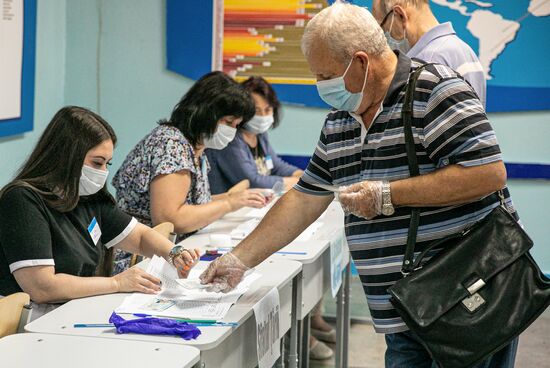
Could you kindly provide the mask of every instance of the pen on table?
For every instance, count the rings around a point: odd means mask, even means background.
[[[237,327],[239,323],[235,322],[215,322],[217,321],[211,322],[195,322],[192,320],[175,320],[181,322],[186,322],[201,327]],[[106,328],[115,327],[114,324],[93,324],[95,323],[89,324],[79,323],[73,325],[73,328]]]
[[[178,322],[185,322],[194,324],[209,325],[221,325],[234,326],[238,326],[238,323],[234,322],[223,322],[211,319],[196,319],[178,318],[164,317],[167,318],[172,319]],[[139,313],[135,313],[132,315],[139,317],[152,317],[154,318],[155,316],[147,314]]]
[[[96,323],[86,324],[82,323],[78,323],[73,325],[74,328],[103,328],[114,327],[114,324],[107,323],[107,324]]]
[[[208,319],[189,319],[185,318],[169,317],[163,317],[165,318],[172,319],[179,322],[198,323],[205,323],[209,324],[216,323],[219,321]],[[159,317],[153,315],[141,313],[133,313],[134,316],[139,317],[143,317],[147,318],[148,317],[157,318]]]

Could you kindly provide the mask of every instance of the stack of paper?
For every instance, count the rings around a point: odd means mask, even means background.
[[[226,293],[213,292],[200,283],[199,276],[205,270],[209,263],[201,261],[192,269],[187,279],[179,279],[175,268],[166,262],[163,258],[155,256],[151,260],[146,271],[162,280],[162,292],[156,295],[135,293],[125,298],[123,302],[115,311],[119,313],[136,313],[169,317],[195,319],[223,319],[233,304],[247,291],[251,284],[261,276],[256,272],[249,273],[236,288],[230,292]]]

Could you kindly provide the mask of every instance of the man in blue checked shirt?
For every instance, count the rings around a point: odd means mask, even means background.
[[[428,65],[420,72],[413,97],[412,127],[420,172],[419,176],[410,178],[401,112],[408,79],[422,64],[400,52],[391,50],[379,25],[367,9],[338,1],[309,20],[302,41],[302,49],[312,72],[316,76],[319,96],[334,108],[327,114],[314,155],[298,184],[282,197],[253,232],[232,251],[214,261],[201,277],[203,283],[211,283],[220,290],[229,290],[237,285],[245,271],[261,262],[273,253],[288,244],[321,215],[334,198],[333,187],[339,187],[339,200],[346,213],[345,222],[346,239],[362,283],[376,332],[385,334],[387,347],[385,359],[387,368],[430,368],[434,363],[417,336],[411,333],[390,302],[387,289],[403,277],[400,271],[403,260],[412,207],[420,207],[420,222],[415,250],[420,252],[433,241],[460,232],[486,216],[501,202],[496,192],[502,189],[509,212],[515,213],[506,184],[506,173],[497,139],[485,113],[483,105],[470,85],[456,72],[444,65]],[[474,368],[496,367],[509,368],[514,367],[517,339],[507,346]]]

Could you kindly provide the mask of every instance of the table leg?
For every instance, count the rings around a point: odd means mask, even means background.
[[[350,288],[351,278],[351,260],[346,267],[344,273],[343,285],[344,285],[343,326],[343,335],[342,352],[341,350],[342,358],[342,367],[348,367],[348,347],[349,343],[350,323],[350,296],[351,292]]]
[[[345,290],[344,281],[343,281],[337,293],[336,304],[337,302],[336,321],[336,334],[335,357],[335,367],[340,368],[345,367],[343,364],[343,358],[342,354],[345,349],[344,346],[344,309],[345,297],[344,299]]]
[[[288,362],[289,368],[297,368],[299,363],[298,347],[299,337],[298,315],[301,308],[302,296],[302,274],[300,271],[295,277],[293,281],[292,288],[291,324],[290,331],[290,343],[288,355]]]
[[[287,333],[280,338],[280,356],[275,363],[273,367],[278,368],[285,368],[286,366],[286,361],[288,353],[287,353],[286,349],[286,345]]]
[[[300,327],[301,333],[301,344],[299,358],[300,368],[309,368],[309,350],[310,328],[310,313],[304,317],[304,319],[298,323],[302,326]]]

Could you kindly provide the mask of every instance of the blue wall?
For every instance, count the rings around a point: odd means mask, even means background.
[[[40,0],[38,12],[35,131],[18,138],[0,141],[0,154],[3,158],[0,173],[0,184],[5,184],[28,153],[37,136],[56,110],[64,104],[76,104],[89,107],[97,111],[113,125],[119,137],[112,168],[113,173],[136,142],[154,127],[157,120],[169,115],[173,106],[193,82],[165,69],[165,2],[146,0],[76,0],[66,1]],[[507,162],[550,163],[550,112],[491,114],[490,118],[496,131]],[[550,199],[550,181],[524,181],[512,180],[508,184],[525,226],[536,244],[533,254],[544,270],[550,271],[550,225],[546,212]],[[326,111],[322,109],[284,106],[282,126],[271,133],[272,142],[279,153],[294,155],[310,155],[316,143]]]
[[[0,185],[2,186],[10,180],[29,153],[29,148],[33,146],[46,125],[54,114],[64,103],[65,38],[66,32],[65,9],[66,11],[65,0],[59,0],[38,1],[37,8],[36,51],[35,81],[34,120],[34,130],[28,133],[0,139]]]

